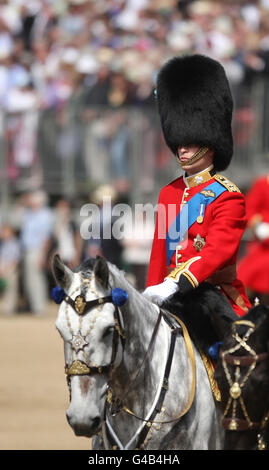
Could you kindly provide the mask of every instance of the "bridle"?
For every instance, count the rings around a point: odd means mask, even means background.
[[[160,310],[151,338],[146,354],[141,364],[138,368],[135,377],[130,381],[126,394],[120,399],[114,399],[110,388],[108,386],[108,396],[107,401],[112,407],[113,414],[124,411],[142,421],[154,423],[152,414],[150,421],[136,415],[122,403],[134,385],[135,381],[147,359],[148,358],[156,336],[162,317],[168,323],[171,330],[171,342],[165,370],[165,375],[163,380],[163,384],[157,406],[155,408],[156,413],[160,411],[165,394],[168,389],[168,380],[171,368],[176,338],[177,335],[182,332],[184,337],[188,353],[192,366],[193,378],[190,398],[186,407],[182,413],[178,417],[165,422],[169,423],[179,420],[189,409],[193,400],[195,388],[195,363],[193,350],[188,332],[183,322],[179,318],[175,319],[178,323],[169,319],[169,314],[162,310]],[[112,374],[118,349],[118,339],[121,338],[123,350],[126,336],[122,325],[122,321],[117,305],[114,311],[114,317],[115,325],[112,344],[112,354],[110,363],[106,365],[98,365],[90,366],[83,361],[79,360],[74,360],[70,366],[65,365],[65,372],[67,377],[68,385],[70,385],[70,377],[75,376],[101,374],[106,372]],[[86,302],[82,295],[77,296],[74,300],[66,294],[64,300],[80,315],[86,314],[89,310],[95,306],[99,306],[108,302],[113,302],[113,290],[111,295]],[[83,299],[84,309],[78,309],[77,304],[78,297]],[[80,305],[81,299],[78,300]]]
[[[67,363],[65,366],[65,372],[69,389],[70,391],[70,380],[72,376],[89,376],[106,373],[112,374],[114,368],[115,362],[117,356],[119,343],[119,338],[122,343],[122,346],[124,346],[125,336],[124,330],[120,325],[121,321],[119,313],[118,307],[115,307],[114,314],[114,319],[115,325],[113,333],[112,347],[112,351],[111,360],[109,364],[103,365],[89,365],[85,362],[77,359],[72,362],[70,366]],[[102,304],[113,301],[108,299],[108,297],[104,297],[96,300],[103,300]],[[101,305],[99,303],[94,305]]]
[[[85,361],[78,359],[73,360],[71,364],[65,363],[65,372],[69,389],[70,400],[71,398],[71,393],[70,380],[72,376],[89,376],[106,373],[112,374],[119,347],[119,339],[121,342],[123,348],[124,346],[125,336],[122,318],[118,307],[123,305],[128,300],[128,294],[123,290],[119,288],[112,289],[111,294],[103,297],[98,297],[87,302],[85,298],[81,293],[73,299],[70,294],[69,296],[62,288],[56,287],[56,295],[51,295],[58,304],[63,301],[73,309],[79,316],[81,320],[89,311],[95,307],[101,308],[106,303],[110,303],[114,304],[114,324],[111,359],[108,364],[100,365],[89,364]],[[72,336],[70,343],[73,350],[77,353],[83,350],[88,343],[86,341],[86,336],[82,336],[80,329],[76,334],[72,331],[70,321],[67,315],[67,323]],[[83,285],[89,286],[91,280],[84,280]],[[89,331],[93,328],[95,322],[93,322]]]
[[[112,347],[111,361],[107,364],[103,365],[89,365],[84,361],[77,359],[72,362],[70,366],[67,363],[65,366],[65,372],[69,389],[70,391],[70,380],[72,376],[92,376],[98,374],[102,374],[107,373],[111,375],[114,369],[115,361],[117,356],[119,345],[119,339],[124,347],[125,335],[124,331],[120,325],[120,319],[118,307],[115,307],[114,314],[115,327],[113,332]],[[112,302],[106,298],[98,299],[99,300],[104,300],[102,303]]]
[[[266,360],[268,357],[268,352],[257,354],[253,348],[249,346],[248,342],[250,335],[255,331],[255,324],[247,320],[238,320],[233,323],[232,328],[232,336],[236,341],[236,345],[220,353],[222,364],[229,387],[229,397],[222,418],[222,424],[225,430],[232,431],[238,431],[257,430],[258,449],[263,449],[267,447],[266,443],[264,442],[263,435],[269,420],[269,411],[266,412],[261,422],[255,422],[251,420],[244,400],[242,395],[242,391],[247,381],[259,362]],[[237,327],[242,325],[248,327],[247,331],[243,337],[238,334]],[[242,348],[246,351],[246,355],[235,356],[234,353]],[[234,376],[234,380],[227,365],[235,366]],[[238,418],[237,411],[239,407],[242,410],[244,419]],[[241,374],[241,369],[248,367],[244,375]],[[227,416],[231,408],[231,417]]]

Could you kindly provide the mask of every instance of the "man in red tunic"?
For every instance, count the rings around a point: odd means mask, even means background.
[[[157,88],[157,99],[163,132],[167,145],[177,157],[184,174],[163,188],[160,192],[154,237],[148,273],[147,288],[144,293],[160,305],[169,297],[178,291],[184,295],[199,286],[203,281],[207,281],[219,287],[229,300],[236,314],[243,316],[251,306],[242,283],[237,277],[236,264],[240,242],[246,225],[245,203],[244,197],[236,186],[218,172],[227,168],[232,158],[233,144],[231,126],[233,102],[228,82],[223,67],[216,60],[200,55],[173,58],[165,64],[158,75]]]
[[[239,263],[238,270],[240,276],[246,287],[249,297],[254,300],[257,295],[262,304],[269,304],[269,175],[263,175],[254,181],[246,197],[246,203],[247,225],[252,239],[247,243],[246,254]]]

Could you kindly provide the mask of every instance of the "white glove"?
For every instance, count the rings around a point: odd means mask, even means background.
[[[166,299],[178,291],[178,285],[172,280],[168,278],[162,283],[146,288],[143,294],[147,297],[153,302],[160,306],[161,306],[165,299]]]
[[[255,235],[262,241],[267,240],[265,239],[269,238],[269,224],[264,222],[257,224],[257,226],[255,228]]]

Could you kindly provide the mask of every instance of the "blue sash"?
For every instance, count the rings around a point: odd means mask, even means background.
[[[213,183],[201,190],[205,192],[211,191],[211,195],[205,195],[200,192],[193,196],[182,208],[169,228],[166,237],[166,250],[167,266],[169,266],[172,258],[177,246],[184,237],[189,228],[196,222],[199,215],[204,215],[205,208],[220,196],[227,188],[215,180]]]

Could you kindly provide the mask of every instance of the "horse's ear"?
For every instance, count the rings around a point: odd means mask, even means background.
[[[56,281],[62,288],[67,289],[69,288],[72,282],[73,274],[73,273],[62,261],[59,255],[55,254],[53,258],[52,265],[52,269],[54,277]]]
[[[96,279],[101,285],[102,287],[107,288],[108,286],[109,273],[108,266],[106,260],[102,257],[97,255],[96,260],[94,266],[94,275]]]

